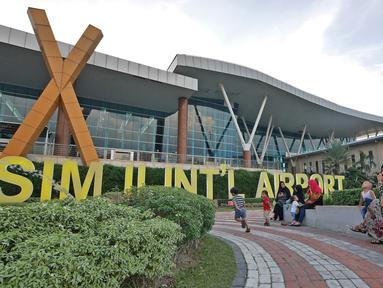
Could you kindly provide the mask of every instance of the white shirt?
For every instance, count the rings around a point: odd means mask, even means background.
[[[297,201],[293,201],[291,207],[291,211],[292,213],[296,213],[297,208],[299,204]]]
[[[370,190],[366,192],[362,191],[362,194],[363,200],[369,199],[373,199],[372,198],[371,190]]]

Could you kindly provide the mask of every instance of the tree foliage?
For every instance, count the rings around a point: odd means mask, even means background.
[[[359,161],[356,162],[355,165],[365,176],[367,179],[368,175],[372,172],[372,169],[376,168],[377,165],[376,164],[374,161],[374,159],[373,154],[366,154],[362,151],[359,152],[360,157]]]
[[[330,145],[330,147],[326,150],[325,167],[326,173],[330,174],[334,174],[338,175],[340,172],[340,165],[342,164],[346,164],[348,163],[350,158],[348,146],[343,145],[340,140],[334,140]]]

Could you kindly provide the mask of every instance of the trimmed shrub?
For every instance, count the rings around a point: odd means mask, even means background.
[[[129,205],[145,210],[149,209],[156,215],[170,220],[180,225],[185,236],[184,240],[185,242],[197,240],[213,227],[215,216],[215,209],[212,202],[205,197],[194,194],[179,188],[172,188],[160,186],[146,186],[139,189],[133,189],[129,195]]]
[[[183,236],[178,225],[166,219],[154,218],[153,213],[111,203],[108,199],[91,198],[80,202],[76,202],[70,199],[62,201],[53,201],[45,203],[28,203],[16,206],[0,206],[0,287],[120,287],[123,282],[132,284],[138,279],[155,279],[171,273],[174,266],[173,259],[178,246],[182,242]]]
[[[356,188],[352,189],[347,189],[343,190],[335,191],[330,194],[330,200],[325,204],[330,205],[340,205],[353,206],[358,205],[360,197],[361,189],[362,188]],[[373,189],[373,190],[377,195],[378,191],[377,189]]]
[[[330,202],[326,204],[339,205],[344,205],[351,206],[358,205],[361,189],[357,188],[359,189],[348,189],[335,191],[331,193],[331,202]]]

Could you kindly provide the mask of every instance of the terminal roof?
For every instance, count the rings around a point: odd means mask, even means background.
[[[198,81],[190,77],[151,67],[101,53],[94,52],[75,83],[76,94],[80,97],[98,101],[108,102],[141,108],[170,114],[178,111],[178,97],[190,97],[198,88]],[[35,35],[30,33],[0,25],[0,76],[1,82],[37,89],[43,89],[50,79],[47,69],[43,61]],[[66,57],[73,46],[59,41],[59,48],[63,57]]]
[[[218,83],[223,83],[232,104],[236,103],[239,116],[243,116],[248,122],[254,122],[256,118],[264,96],[269,97],[259,125],[266,127],[270,115],[272,113],[275,126],[280,126],[283,131],[294,133],[302,131],[305,124],[313,137],[328,137],[335,128],[335,137],[351,137],[383,130],[383,117],[373,115],[344,107],[301,90],[254,69],[222,61],[186,55],[176,55],[167,71],[178,73],[198,79],[198,91],[195,95],[204,98],[223,99]]]

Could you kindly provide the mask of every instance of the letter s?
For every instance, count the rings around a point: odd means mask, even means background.
[[[23,176],[12,173],[7,170],[8,166],[13,165],[20,165],[24,171],[30,171],[30,172],[35,170],[34,164],[29,160],[25,158],[18,156],[6,156],[0,160],[0,180],[8,183],[16,185],[20,187],[20,192],[16,195],[10,196],[6,195],[0,191],[0,203],[14,203],[23,202],[27,200],[32,194],[33,190],[33,183],[27,178]]]

